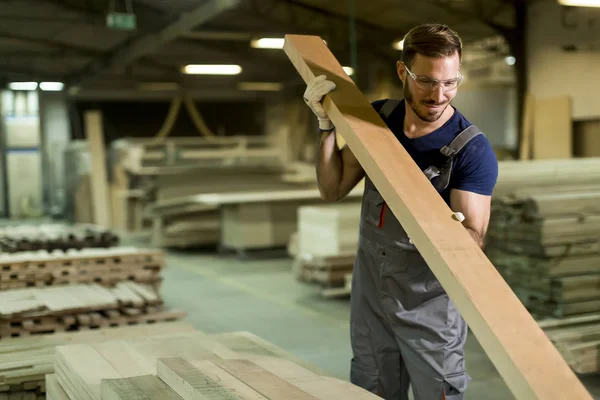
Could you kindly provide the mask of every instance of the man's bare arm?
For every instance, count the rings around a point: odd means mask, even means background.
[[[318,144],[319,148],[317,164],[317,179],[318,185],[322,198],[327,201],[336,201],[345,197],[365,175],[364,171],[360,164],[348,146],[344,145],[342,149],[338,149],[335,132],[322,133]]]
[[[455,212],[461,212],[465,218],[463,225],[471,235],[478,245],[482,248],[485,246],[485,239],[489,223],[491,208],[491,196],[482,195],[471,192],[453,189],[450,195],[450,201],[451,209]]]

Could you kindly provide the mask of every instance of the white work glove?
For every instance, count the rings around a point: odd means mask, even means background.
[[[322,130],[330,130],[334,128],[333,124],[327,115],[321,103],[323,97],[337,87],[334,82],[327,80],[325,75],[321,75],[312,79],[308,84],[303,97],[305,102],[317,117],[319,122],[319,128]]]

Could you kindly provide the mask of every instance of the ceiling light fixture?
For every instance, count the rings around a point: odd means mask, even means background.
[[[255,48],[272,49],[282,49],[284,45],[284,38],[262,38],[256,39],[251,41],[251,46]]]
[[[513,56],[509,56],[505,57],[505,63],[510,66],[514,65],[516,62],[516,58]]]
[[[38,82],[10,82],[8,85],[9,89],[14,90],[18,90],[31,91],[36,90],[38,86]]]
[[[42,91],[62,91],[64,87],[64,83],[60,82],[42,82],[38,85]]]
[[[558,3],[564,6],[570,6],[589,7],[600,7],[600,0],[558,0]]]
[[[238,90],[249,91],[280,91],[282,88],[282,84],[278,82],[241,82],[238,86]]]
[[[183,67],[183,72],[187,74],[215,75],[236,75],[242,72],[242,68],[238,65],[208,65],[194,64],[190,64]]]

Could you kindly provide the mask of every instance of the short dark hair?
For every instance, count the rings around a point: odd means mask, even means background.
[[[459,35],[447,26],[439,23],[429,23],[416,26],[405,35],[401,59],[405,65],[410,66],[416,54],[434,58],[444,57],[448,57],[458,53],[459,60],[462,60],[462,41]]]

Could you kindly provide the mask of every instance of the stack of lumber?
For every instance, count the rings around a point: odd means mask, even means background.
[[[559,351],[565,360],[574,371],[579,374],[584,374],[597,373],[600,369],[600,313],[557,319],[548,319],[539,321],[540,326]]]
[[[219,336],[207,335],[201,332],[189,332],[126,340],[110,341],[94,344],[76,344],[57,347],[54,366],[55,373],[46,376],[47,399],[58,400],[148,399],[175,400],[207,399],[280,400],[300,399],[311,400],[321,399],[325,400],[352,399],[360,400],[377,399],[378,397],[350,383],[323,375],[297,363],[283,354],[266,349],[250,339],[237,348],[224,343]]]
[[[182,247],[218,244],[221,237],[222,221],[221,204],[217,202],[206,202],[202,200],[203,195],[232,197],[259,193],[265,197],[264,203],[269,203],[269,194],[286,193],[304,189],[315,190],[312,182],[284,182],[284,169],[270,167],[250,168],[228,167],[217,170],[197,170],[172,176],[168,175],[157,176],[155,202],[148,207],[148,213],[153,219],[152,241],[154,246],[167,247]]]
[[[358,237],[361,202],[350,202],[349,203],[303,206],[298,209],[298,230],[294,237],[296,243],[289,246],[294,252],[294,261],[293,268],[296,278],[301,281],[317,283],[324,289],[322,293],[326,296],[343,295],[349,293],[349,285],[358,246]]]
[[[87,224],[77,224],[73,225],[57,224],[44,224],[40,225],[27,225],[9,226],[0,228],[0,252],[9,253],[24,251],[41,250],[61,250],[91,248],[105,248],[117,246],[120,240],[119,236],[110,230],[95,225]]]
[[[48,252],[44,250],[32,252],[23,252],[0,255],[0,290],[14,289],[28,287],[40,287],[63,284],[96,282],[105,285],[113,285],[118,282],[126,280],[132,280],[136,282],[158,284],[161,279],[161,271],[165,266],[164,254],[160,251],[125,247],[116,247],[106,249],[102,248]]]
[[[502,197],[511,194],[520,189],[529,189],[536,188],[541,189],[556,190],[576,188],[595,188],[600,189],[600,157],[596,158],[562,159],[538,160],[506,161],[499,161],[499,172],[497,184],[494,190],[494,196]]]
[[[46,399],[46,393],[45,375],[54,373],[55,347],[68,344],[97,343],[113,340],[188,332],[195,330],[189,323],[182,321],[176,322],[161,322],[153,324],[145,324],[112,328],[58,333],[51,335],[42,335],[31,337],[8,338],[0,340],[0,398]]]
[[[562,317],[600,311],[600,189],[594,190],[590,188],[561,186],[554,187],[549,185],[542,187],[532,187],[528,189],[517,189],[510,195],[494,197],[486,249],[490,259],[526,307],[536,316]]]
[[[166,309],[160,295],[154,287],[124,280],[109,288],[94,284],[77,284],[44,288],[20,289],[0,292],[0,339],[68,331],[151,323],[180,319],[186,315],[180,311]]]

